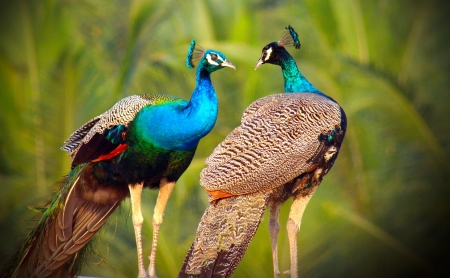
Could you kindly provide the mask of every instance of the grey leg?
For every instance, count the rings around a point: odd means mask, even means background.
[[[298,277],[297,249],[297,234],[300,229],[302,217],[304,213],[306,207],[313,194],[317,188],[316,187],[310,191],[308,195],[305,196],[299,195],[296,196],[291,206],[289,217],[287,224],[287,229],[290,248],[290,259],[291,263],[290,270],[290,274],[291,278]]]
[[[273,261],[274,275],[275,278],[279,277],[280,271],[279,272],[277,243],[279,230],[280,229],[279,224],[279,218],[280,204],[271,204],[269,205],[270,211],[270,215],[269,228],[271,243]]]

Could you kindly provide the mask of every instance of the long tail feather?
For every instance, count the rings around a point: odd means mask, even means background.
[[[186,257],[181,270],[178,276],[179,278],[190,277],[230,277],[233,273],[244,255],[260,223],[269,198],[269,193],[256,193],[246,195],[234,196],[222,199],[208,206],[199,224],[196,237]]]
[[[48,204],[37,224],[24,241],[20,249],[13,257],[1,273],[1,277],[75,277],[82,265],[89,241],[102,226],[119,204],[121,200],[117,200],[112,203],[99,203],[85,198],[88,189],[84,179],[86,165],[81,165],[74,168],[69,175],[61,182],[61,186],[58,192]]]

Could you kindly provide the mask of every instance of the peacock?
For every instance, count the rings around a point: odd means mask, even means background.
[[[270,216],[269,227],[273,257],[274,276],[278,278],[277,240],[279,228],[278,219],[280,205],[292,197],[293,199],[287,224],[287,229],[290,246],[290,277],[297,277],[297,235],[306,205],[336,160],[345,134],[347,123],[346,116],[343,110],[333,99],[319,91],[300,73],[294,60],[285,47],[292,44],[296,49],[300,48],[299,34],[289,25],[278,42],[273,42],[265,46],[255,68],[267,63],[281,66],[284,79],[285,93],[268,96],[255,101],[245,111],[241,119],[241,125],[234,129],[206,160],[207,166],[201,172],[200,183],[207,191],[210,203],[200,221],[194,241],[185,259],[178,277],[230,277],[245,253],[261,221],[265,209],[270,205]]]
[[[221,52],[214,50],[202,50],[192,40],[186,62],[189,68],[194,68],[194,62],[198,62],[196,74],[196,87],[189,102],[174,96],[159,94],[132,95],[117,102],[111,109],[87,122],[67,139],[62,149],[67,151],[72,159],[72,170],[60,183],[60,189],[46,207],[36,226],[30,233],[4,273],[1,277],[74,277],[79,271],[90,240],[127,196],[130,196],[132,207],[132,219],[136,238],[139,272],[139,277],[156,277],[155,260],[159,227],[163,220],[163,212],[176,182],[190,164],[200,139],[210,132],[216,122],[218,111],[218,100],[210,77],[211,73],[225,67],[236,68]],[[141,193],[143,188],[159,189],[153,217],[153,238],[149,274],[145,272],[142,252],[141,229],[143,218],[141,211]]]

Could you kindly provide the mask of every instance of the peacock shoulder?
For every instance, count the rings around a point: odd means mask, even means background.
[[[277,95],[271,95],[273,96],[269,96],[261,98],[257,100],[250,104],[244,112],[241,118],[241,123],[242,123],[252,118],[261,109],[268,109],[268,107],[275,105],[275,102],[273,102],[273,97]]]
[[[144,95],[134,95],[126,97],[117,102],[114,106],[102,114],[94,118],[75,131],[65,142],[65,145],[60,149],[66,150],[71,157],[74,158],[82,144],[89,142],[95,134],[102,134],[107,129],[120,125],[127,127],[129,123],[133,120],[138,112],[143,108],[147,106],[160,105],[172,102],[184,102],[185,100],[172,96],[165,95],[142,94]]]

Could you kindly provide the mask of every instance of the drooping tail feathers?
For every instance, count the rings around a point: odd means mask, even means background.
[[[79,271],[84,260],[84,255],[88,242],[102,226],[120,202],[112,205],[98,204],[83,198],[86,192],[82,177],[86,164],[74,168],[66,178],[62,180],[60,189],[46,207],[36,225],[26,238],[17,252],[5,266],[1,273],[1,277],[74,277]]]
[[[190,277],[230,277],[233,273],[244,255],[260,223],[269,199],[269,193],[255,193],[244,195],[234,196],[218,200],[216,203],[211,203],[207,208],[199,224],[196,237],[185,259],[181,270],[178,276],[179,278]]]

